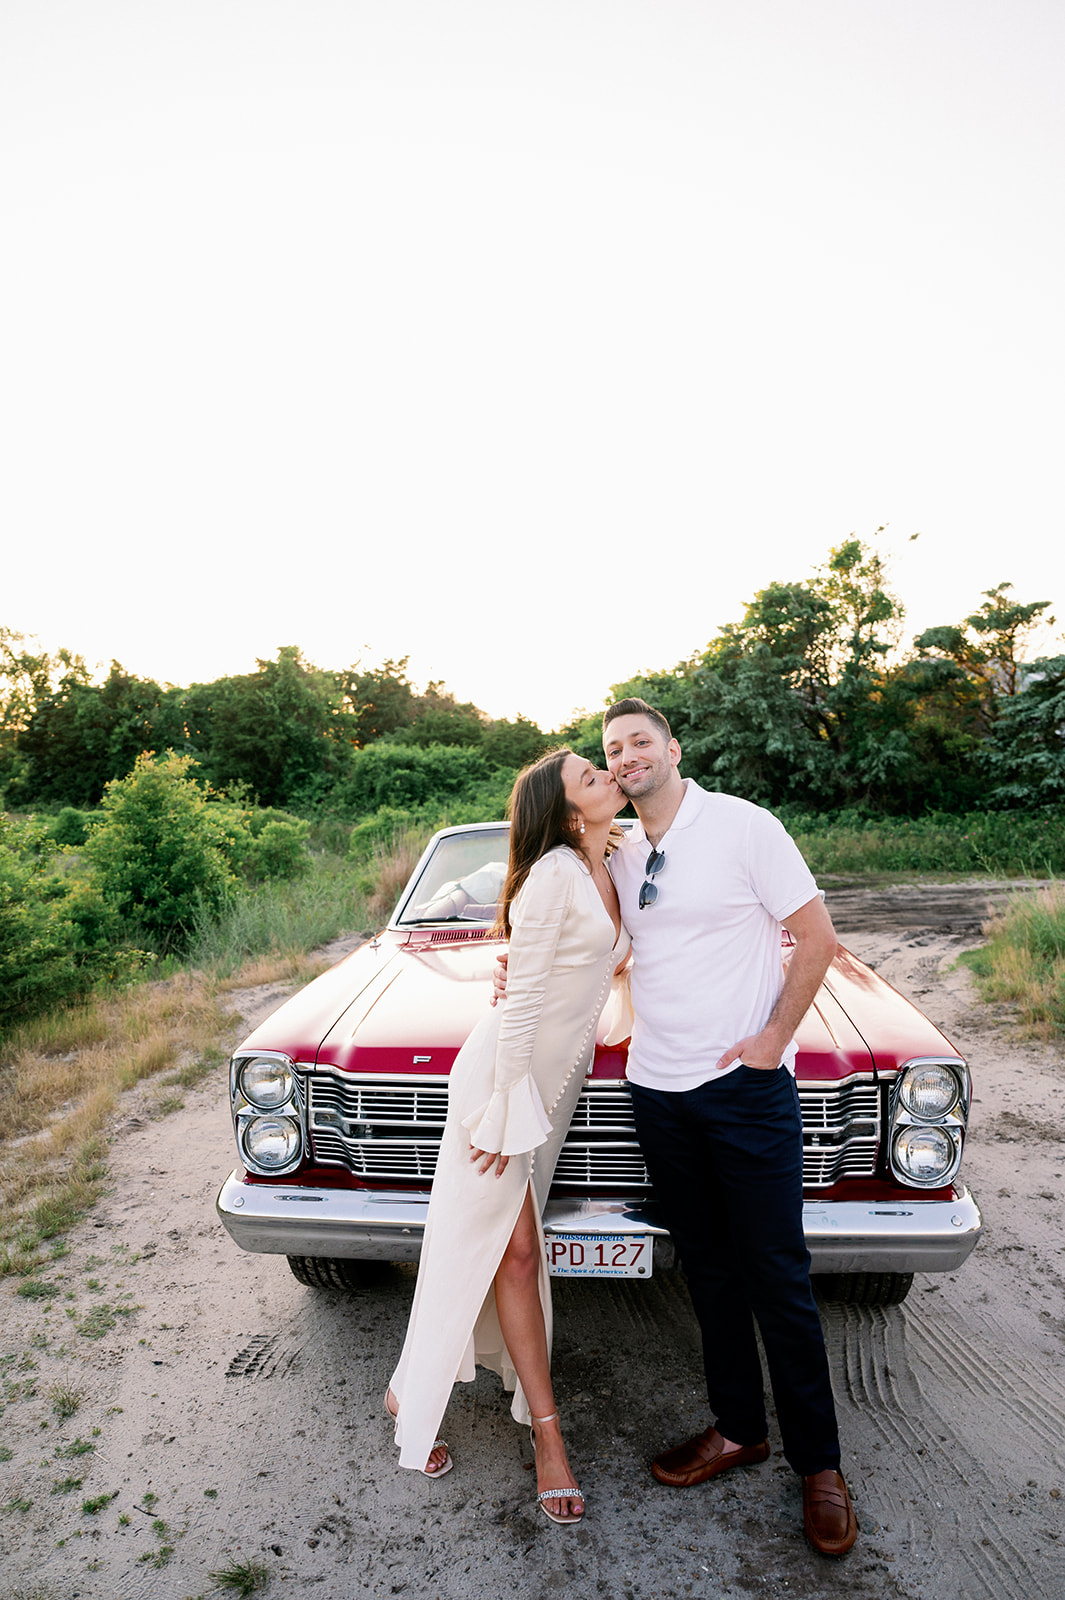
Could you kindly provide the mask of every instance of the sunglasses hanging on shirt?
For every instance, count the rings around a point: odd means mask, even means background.
[[[654,905],[658,899],[659,891],[657,884],[653,881],[656,875],[664,869],[665,861],[665,853],[661,850],[652,847],[645,864],[645,880],[641,887],[639,895],[639,909],[643,909]]]

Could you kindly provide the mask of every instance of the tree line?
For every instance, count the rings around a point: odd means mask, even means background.
[[[831,550],[825,563],[804,580],[770,583],[694,657],[610,687],[609,699],[637,693],[664,709],[684,750],[684,770],[703,784],[779,808],[905,816],[1060,805],[1065,795],[1065,654],[1028,655],[1034,640],[1054,625],[1049,600],[1019,601],[1007,582],[985,591],[970,614],[903,641],[905,615],[875,544],[853,538]],[[50,654],[11,630],[0,629],[0,792],[8,810],[97,806],[109,782],[127,775],[145,750],[189,757],[199,781],[237,800],[356,822],[384,806],[416,809],[440,800],[497,794],[515,770],[559,738],[600,760],[598,711],[549,734],[524,717],[493,720],[471,703],[458,703],[439,681],[420,691],[408,678],[406,658],[374,667],[320,668],[289,645],[248,673],[178,688],[131,675],[116,661],[101,683],[70,649]]]
[[[143,750],[172,751],[195,760],[201,779],[215,789],[254,797],[260,805],[356,815],[366,799],[356,771],[359,753],[379,740],[423,750],[436,745],[476,756],[464,769],[479,774],[520,767],[543,747],[547,735],[526,718],[490,720],[471,703],[460,703],[435,681],[420,693],[407,677],[407,658],[374,668],[323,669],[306,660],[297,646],[280,647],[275,660],[258,660],[255,671],[180,688],[130,674],[116,660],[103,683],[95,683],[83,659],[65,648],[49,655],[12,630],[0,629],[0,787],[7,809],[98,805],[108,782],[127,774]]]
[[[1047,600],[1020,602],[1006,581],[983,593],[975,609],[958,621],[931,627],[903,645],[904,607],[890,589],[884,562],[874,546],[853,538],[830,551],[827,561],[805,581],[772,583],[754,595],[738,621],[724,627],[702,652],[666,671],[644,674],[613,688],[612,695],[636,694],[663,708],[683,748],[684,770],[709,789],[735,793],[776,809],[905,817],[995,809],[1058,806],[1065,797],[1065,654],[1025,657],[1033,641],[1055,625]],[[598,746],[598,717],[591,717],[566,732],[589,756]]]
[[[252,672],[179,689],[134,676],[115,663],[102,683],[67,648],[50,655],[8,629],[0,634],[0,1032],[103,981],[131,976],[161,956],[186,954],[206,927],[307,884],[349,900],[376,859],[389,859],[397,838],[419,839],[436,826],[500,817],[517,768],[560,739],[601,762],[600,711],[549,734],[527,719],[494,720],[434,682],[421,692],[410,682],[405,658],[376,668],[321,669],[287,646]],[[837,547],[807,580],[766,586],[698,655],[611,687],[609,699],[636,694],[663,708],[683,746],[684,770],[707,788],[737,793],[783,812],[816,870],[1065,871],[1065,655],[1034,654],[1033,642],[1053,624],[1047,601],[1020,602],[1006,582],[986,591],[970,614],[903,643],[904,614],[875,547],[854,538]]]

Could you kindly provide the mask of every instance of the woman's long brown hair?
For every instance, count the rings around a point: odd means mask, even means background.
[[[562,778],[562,767],[571,750],[561,747],[550,751],[518,774],[507,807],[511,819],[508,868],[495,929],[510,937],[510,907],[536,861],[558,845],[565,844],[575,848],[572,820],[574,810],[566,796]]]

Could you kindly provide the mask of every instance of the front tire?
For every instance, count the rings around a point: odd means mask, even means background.
[[[309,1288],[322,1288],[349,1291],[366,1287],[380,1281],[387,1271],[389,1263],[338,1258],[319,1258],[288,1255],[287,1260],[291,1271],[300,1284]]]
[[[899,1304],[906,1298],[913,1281],[913,1273],[865,1273],[818,1274],[812,1280],[816,1293],[826,1302],[871,1307],[886,1307]]]

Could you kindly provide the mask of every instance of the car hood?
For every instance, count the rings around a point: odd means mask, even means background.
[[[392,931],[367,944],[290,999],[250,1035],[242,1048],[282,1051],[297,1061],[359,1073],[445,1075],[474,1024],[487,1014],[493,968],[502,946],[499,940],[438,929],[406,936]],[[797,1075],[803,1080],[832,1079],[877,1067],[887,1071],[916,1056],[957,1055],[940,1031],[876,974],[841,947],[815,1003],[798,1029]],[[593,1076],[615,1079],[624,1075],[625,1050],[602,1045],[606,1022],[602,1022]],[[869,1043],[875,1041],[875,1061]]]
[[[959,1053],[942,1032],[916,1007],[874,971],[840,945],[817,999],[817,1007],[829,1014],[842,1013],[848,1018],[850,1026],[869,1044],[874,1042],[876,1064],[880,1070],[894,1070],[910,1060],[923,1056],[959,1058]],[[804,1043],[805,1020],[799,1034],[800,1052]]]
[[[488,1010],[493,967],[502,948],[500,941],[479,938],[461,942],[414,940],[399,946],[395,960],[339,1019],[323,1039],[317,1057],[318,1064],[355,1072],[441,1074],[447,1073],[462,1042]]]
[[[300,1063],[314,1063],[323,1040],[341,1017],[372,1005],[375,997],[390,980],[389,973],[396,961],[400,946],[396,941],[375,940],[364,945],[295,994],[257,1026],[240,1047],[241,1054],[257,1050],[283,1052]]]

